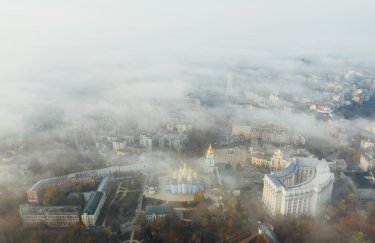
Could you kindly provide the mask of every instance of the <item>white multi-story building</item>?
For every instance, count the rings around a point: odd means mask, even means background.
[[[27,197],[29,202],[35,203],[39,203],[44,193],[45,189],[52,187],[56,187],[65,191],[69,191],[77,185],[95,185],[95,181],[104,177],[108,175],[112,176],[118,173],[122,173],[140,171],[148,169],[152,164],[152,162],[142,162],[140,163],[135,163],[119,166],[112,166],[100,169],[86,171],[65,175],[63,176],[50,178],[41,180],[35,183],[31,188],[27,190]]]
[[[152,142],[153,142],[151,137],[148,137],[144,135],[141,135],[139,139],[139,144],[143,146],[143,148],[144,146],[147,152],[153,151],[152,150]]]
[[[331,200],[332,189],[334,177],[333,173],[331,173],[326,161],[308,157],[299,157],[293,159],[290,165],[284,169],[264,176],[263,201],[266,208],[271,215],[282,215],[305,214],[316,216],[321,214],[324,205]]]
[[[123,142],[119,141],[116,141],[112,142],[113,151],[115,151],[115,152],[119,150],[127,148],[126,147],[126,143],[125,141]]]

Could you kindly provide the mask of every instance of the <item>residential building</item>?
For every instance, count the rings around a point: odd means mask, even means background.
[[[159,147],[163,149],[168,149],[177,151],[181,151],[184,145],[184,144],[187,140],[187,136],[184,134],[173,133],[169,133],[164,135],[159,139]]]
[[[169,123],[171,124],[167,124],[167,131],[170,132],[176,132],[180,134],[186,134],[192,131],[192,125],[188,124],[181,124]]]
[[[234,136],[244,136],[246,138],[250,138],[251,136],[251,126],[243,125],[233,125],[231,135]]]
[[[289,143],[291,139],[291,135],[289,130],[290,129],[285,126],[281,124],[262,124],[264,125],[257,126],[253,128],[251,132],[252,140],[253,144],[257,141],[272,143],[279,144],[287,144]]]
[[[113,141],[112,144],[113,151],[116,152],[118,151],[126,148],[126,142],[117,141]]]
[[[362,152],[360,158],[360,166],[362,170],[367,171],[375,170],[375,160],[374,156],[370,153],[366,152]]]
[[[151,152],[152,150],[152,138],[144,135],[141,135],[139,139],[139,144],[145,148],[147,152]]]

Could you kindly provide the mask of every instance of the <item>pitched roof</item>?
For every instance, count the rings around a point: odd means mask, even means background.
[[[83,213],[86,213],[91,215],[94,214],[103,196],[103,193],[98,191],[92,193],[83,211]]]
[[[145,212],[145,215],[149,215],[154,214],[154,213],[158,215],[159,214],[173,214],[173,207],[167,204],[163,204],[163,205],[148,207]]]

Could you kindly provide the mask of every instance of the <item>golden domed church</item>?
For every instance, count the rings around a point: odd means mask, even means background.
[[[169,180],[167,184],[167,191],[168,191],[175,194],[192,194],[199,191],[204,191],[204,182],[198,178],[197,173],[194,171],[189,167],[187,167],[184,163],[184,166],[179,169],[174,171],[169,179]]]
[[[211,143],[209,147],[210,148],[208,148],[206,156],[205,171],[207,173],[212,173],[215,167],[214,155],[214,151],[211,145]]]

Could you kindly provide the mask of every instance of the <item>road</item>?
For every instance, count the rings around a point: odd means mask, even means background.
[[[134,236],[134,232],[135,230],[133,226],[134,226],[136,220],[140,213],[142,209],[142,205],[144,193],[144,189],[148,180],[149,175],[147,174],[145,174],[145,179],[143,184],[142,191],[139,196],[138,201],[136,213],[131,223],[131,227],[133,227],[129,242],[132,243],[133,241]]]
[[[121,182],[117,188],[116,193],[114,195],[112,200],[107,207],[107,209],[110,209],[112,205],[112,204],[116,203],[115,200],[117,198],[117,194],[119,193],[123,193],[121,198],[122,200],[125,196],[127,192],[127,189],[124,187],[122,187],[122,183]],[[102,225],[103,226],[105,226],[107,218],[108,210],[107,210],[105,214],[104,219]]]

